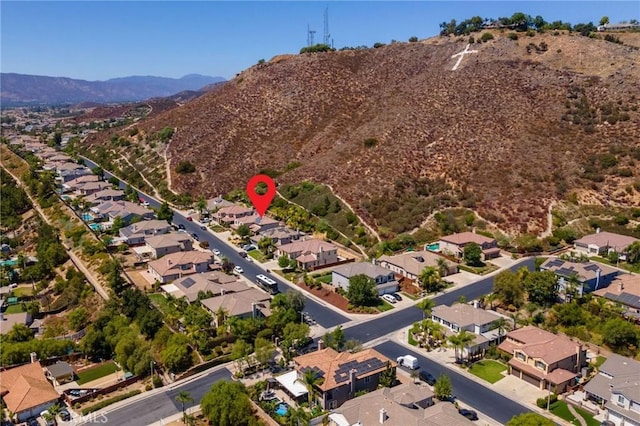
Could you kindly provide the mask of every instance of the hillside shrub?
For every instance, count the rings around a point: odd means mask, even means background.
[[[507,38],[511,40],[518,40],[518,35],[515,33],[509,33],[508,35],[507,33]]]
[[[367,148],[372,148],[376,146],[378,142],[376,138],[368,138],[364,140],[364,147]]]
[[[494,39],[494,37],[492,33],[486,32],[482,34],[481,39],[482,42],[486,42],[490,40]]]
[[[196,169],[194,165],[190,162],[185,160],[186,161],[181,161],[176,168],[176,172],[180,174],[186,174],[195,172]]]

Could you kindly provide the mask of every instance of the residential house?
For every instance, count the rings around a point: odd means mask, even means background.
[[[251,288],[244,282],[239,280],[236,276],[228,275],[221,271],[213,271],[190,275],[176,280],[173,283],[161,286],[162,290],[176,298],[184,298],[190,303],[196,301],[200,292],[214,296],[245,291]]]
[[[151,210],[134,203],[127,201],[107,201],[92,207],[90,209],[97,217],[105,220],[112,221],[118,216],[122,218],[125,223],[129,223],[136,217],[140,217],[143,219],[149,220],[154,218],[154,212]]]
[[[253,288],[239,292],[229,293],[224,293],[218,296],[200,300],[201,305],[212,314],[214,325],[218,327],[222,325],[227,318],[235,317],[239,318],[258,317],[267,317],[271,314],[270,305],[271,296],[263,291]]]
[[[103,181],[89,181],[87,182],[82,182],[75,185],[75,194],[78,196],[88,196],[103,190],[109,189],[113,186],[107,182]],[[97,175],[88,175],[84,177],[88,178]],[[79,178],[73,180],[74,182],[79,180]]]
[[[559,293],[566,293],[572,284],[572,280],[576,280],[576,291],[579,296],[589,293],[601,288],[608,287],[615,277],[619,274],[618,270],[603,264],[592,262],[572,262],[563,260],[559,258],[548,258],[540,267],[541,271],[549,270],[555,273],[558,278]]]
[[[395,274],[391,271],[369,262],[359,262],[341,265],[333,269],[332,276],[332,284],[347,291],[349,287],[349,280],[354,276],[362,274],[374,280],[378,291],[379,295],[396,292],[399,288],[399,284],[395,277]]]
[[[209,271],[209,266],[213,261],[213,254],[199,251],[187,251],[169,254],[160,259],[155,260],[148,263],[148,273],[156,280],[161,283],[167,283],[184,276]]]
[[[288,244],[282,245],[276,249],[276,258],[285,255],[291,259],[295,259],[301,268],[307,270],[312,270],[319,267],[332,265],[338,262],[337,247],[331,243],[316,239],[310,239],[306,240],[298,241]]]
[[[189,235],[185,233],[168,233],[166,234],[147,236],[145,239],[145,245],[140,247],[134,247],[134,251],[139,258],[142,259],[146,258],[157,259],[169,254],[181,252],[187,252],[193,250],[192,245],[193,241]]]
[[[640,362],[612,353],[598,369],[598,374],[584,386],[585,398],[598,404],[606,410],[606,418],[616,426],[629,425],[640,425]]]
[[[233,204],[235,205],[220,208],[214,215],[214,216],[220,223],[224,224],[229,225],[235,222],[235,220],[243,217],[250,216],[254,214],[254,210],[246,207]]]
[[[445,276],[457,273],[459,268],[455,263],[445,259],[444,257],[430,251],[417,251],[415,252],[407,252],[390,256],[384,255],[377,259],[376,263],[382,267],[390,270],[411,280],[417,281],[423,271],[427,267],[432,267],[440,270],[440,262],[442,266],[441,276]]]
[[[171,230],[171,225],[165,220],[160,220],[154,219],[152,220],[141,221],[120,229],[119,232],[119,236],[124,240],[122,241],[130,246],[134,246],[144,244],[147,237],[150,236],[166,234]]]
[[[90,169],[83,165],[71,162],[52,163],[55,171],[59,177],[62,183],[64,183],[74,179],[78,177],[93,174]]]
[[[235,218],[233,222],[230,226],[232,229],[237,230],[241,225],[245,225],[249,227],[250,231],[254,234],[264,231],[277,228],[282,226],[282,223],[267,216],[260,216],[256,214]]]
[[[316,372],[317,376],[323,378],[322,383],[315,387],[320,396],[320,404],[323,409],[334,409],[340,406],[348,400],[354,398],[357,393],[364,391],[374,391],[380,383],[380,375],[388,368],[393,368],[395,374],[396,363],[373,349],[367,349],[357,352],[338,352],[331,348],[323,348],[323,343],[321,339],[318,343],[319,350],[293,358],[294,368],[298,376],[298,380],[302,380],[305,372],[310,370]]]
[[[482,258],[486,260],[499,257],[500,251],[496,240],[473,232],[463,232],[449,235],[440,238],[439,243],[439,249],[442,253],[449,254],[460,258],[463,257],[464,249],[468,244],[475,243],[481,247],[482,251]]]
[[[504,317],[496,312],[479,308],[476,303],[473,305],[462,303],[458,303],[451,306],[443,305],[438,305],[432,309],[432,320],[442,325],[451,332],[458,333],[462,330],[464,330],[475,335],[475,339],[467,347],[462,349],[463,356],[473,356],[482,355],[489,345],[499,340],[502,336],[501,334],[505,330],[497,330],[496,321]]]
[[[45,367],[45,374],[48,379],[52,381],[55,386],[59,386],[69,382],[73,381],[75,377],[75,372],[71,366],[71,365],[64,361],[59,361],[54,364]]]
[[[235,204],[222,198],[222,196],[218,196],[218,197],[211,199],[207,200],[207,205],[206,209],[210,212],[217,212],[220,208],[235,206]]]
[[[579,343],[565,336],[557,335],[533,326],[527,326],[507,333],[505,340],[499,345],[499,349],[513,356],[509,362],[509,373],[543,390],[548,389],[556,393],[563,393],[567,387],[577,383],[576,378],[582,367],[586,365],[586,349]]]
[[[251,238],[253,243],[257,244],[262,238],[270,238],[273,242],[275,246],[284,245],[297,241],[304,235],[298,231],[293,230],[283,226],[277,226],[279,227],[270,228],[262,230]]]
[[[625,310],[625,316],[634,320],[637,322],[640,321],[640,275],[636,274],[621,274],[614,279],[608,287],[599,289],[593,292],[594,296],[602,297],[622,305]]]
[[[30,313],[26,312],[17,313],[9,314],[0,312],[0,335],[4,335],[10,332],[15,324],[21,324],[31,328],[32,323],[34,322],[32,317]]]
[[[392,388],[382,388],[365,394],[346,402],[340,407],[330,412],[328,418],[330,426],[396,425],[409,426],[469,426],[475,424],[461,415],[453,404],[446,402],[433,403],[433,392],[427,387],[408,382]]]
[[[58,402],[60,396],[46,378],[42,367],[38,361],[2,371],[0,371],[0,395],[4,401],[5,406],[13,415],[14,419],[18,422],[25,422],[30,418],[39,416],[39,414]]]
[[[65,193],[66,192],[75,191],[83,184],[91,182],[100,182],[100,177],[94,174],[89,175],[85,175],[71,180],[61,185]]]
[[[92,205],[100,204],[104,202],[111,201],[122,201],[125,197],[124,191],[117,189],[112,189],[111,187],[107,187],[100,190],[85,196],[84,199]]]
[[[579,239],[574,241],[574,247],[576,251],[592,256],[607,256],[611,253],[614,252],[618,254],[621,260],[626,260],[627,248],[632,244],[640,240],[632,237],[604,231],[600,233],[599,228],[596,233],[587,235]]]

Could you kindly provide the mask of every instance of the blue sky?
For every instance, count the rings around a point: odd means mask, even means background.
[[[440,22],[453,19],[461,20],[476,15],[487,17],[511,16],[516,11],[542,16],[548,21],[561,20],[573,23],[592,21],[596,24],[603,15],[609,15],[611,22],[640,18],[640,7],[637,0],[621,1],[415,1],[411,2],[383,1],[274,2],[270,1],[161,1],[81,1],[69,2],[47,1],[2,1],[0,5],[0,71],[100,80],[131,75],[151,75],[175,77],[196,73],[229,78],[261,59],[269,59],[277,54],[298,52],[307,43],[307,25],[315,31],[315,42],[321,41],[323,36],[323,14],[326,6],[329,11],[329,31],[336,47],[365,45],[370,46],[377,42],[405,41],[412,36],[426,38],[438,34]]]

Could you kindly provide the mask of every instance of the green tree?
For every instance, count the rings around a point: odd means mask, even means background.
[[[626,248],[627,254],[628,262],[634,264],[639,262],[640,260],[640,241],[636,241],[631,244]]]
[[[303,374],[301,381],[306,388],[308,393],[308,402],[310,409],[312,406],[312,404],[317,391],[316,392],[316,388],[321,385],[325,381],[322,377],[318,375],[317,371],[312,369],[307,369]]]
[[[87,323],[89,319],[88,313],[83,307],[79,307],[68,314],[67,318],[69,325],[73,330],[78,331],[82,329]]]
[[[527,293],[528,300],[533,303],[543,306],[550,306],[556,303],[558,298],[558,291],[557,278],[554,272],[546,270],[548,271],[538,271],[528,274],[524,281],[524,286]]]
[[[255,349],[255,353],[256,359],[261,366],[265,366],[269,360],[273,357],[274,351],[274,347],[273,343],[266,339],[261,337],[257,337],[254,343]]]
[[[16,343],[19,342],[26,342],[32,339],[34,335],[34,333],[29,327],[24,324],[16,323],[7,334],[5,340],[8,342]]]
[[[419,278],[420,283],[423,289],[429,292],[437,292],[440,288],[441,277],[440,274],[436,268],[428,266],[423,269]]]
[[[170,337],[165,348],[161,351],[160,356],[162,362],[165,367],[171,371],[174,372],[184,371],[192,365],[192,360],[191,349],[189,345],[188,338],[182,334],[175,334]]]
[[[392,367],[391,362],[387,361],[386,365],[386,369],[380,374],[379,382],[379,386],[388,388],[392,387],[396,380],[396,371],[394,367]]]
[[[640,344],[640,332],[634,325],[620,318],[615,318],[607,321],[602,328],[603,342],[613,350],[621,354],[634,356],[636,353]]]
[[[355,306],[371,306],[377,304],[378,298],[378,294],[375,281],[371,278],[363,274],[359,274],[349,278],[349,285],[346,296],[350,303]]]
[[[517,274],[509,270],[506,270],[496,275],[494,282],[493,292],[501,302],[503,306],[507,307],[511,305],[517,307],[521,306],[524,300],[524,292],[519,278]]]
[[[303,408],[305,407],[300,407],[296,408],[290,407],[288,411],[286,416],[285,423],[288,426],[295,426],[308,425],[311,418],[311,414]]]
[[[442,401],[446,400],[453,395],[453,391],[451,383],[449,376],[445,374],[441,374],[436,380],[434,387],[434,396],[438,399]]]
[[[185,407],[186,404],[194,402],[194,400],[191,396],[190,392],[186,391],[187,390],[182,390],[176,395],[175,399],[179,404],[180,402],[183,416],[183,422],[186,423],[187,421],[187,417]]]
[[[418,303],[417,306],[420,309],[424,312],[424,318],[431,318],[432,312],[433,307],[434,309],[435,303],[432,299],[424,299],[424,300]]]
[[[176,172],[179,174],[187,174],[195,172],[196,168],[190,161],[185,160],[180,162],[179,162],[176,168]]]
[[[481,264],[482,250],[481,246],[476,243],[472,242],[464,246],[463,253],[463,258],[465,262],[469,265],[477,265]]]
[[[248,394],[244,384],[237,382],[221,380],[214,384],[210,390],[205,394],[200,402],[200,405],[203,413],[210,423],[219,426],[247,426],[253,424],[253,412]]]
[[[599,24],[601,26],[603,26],[609,24],[610,21],[608,16],[604,16],[600,19]]]
[[[200,196],[197,201],[196,203],[196,207],[198,211],[202,214],[204,213],[207,207],[207,202],[205,198],[201,196]]]
[[[250,232],[250,228],[245,224],[240,224],[242,225],[239,225],[236,231],[237,235],[241,237],[241,238],[245,238],[249,236],[251,231]]]
[[[514,417],[506,423],[506,426],[553,426],[556,424],[549,419],[537,413],[529,412]]]
[[[460,362],[463,357],[464,349],[475,339],[475,335],[463,329],[459,333],[451,335],[448,339],[451,344],[454,345],[454,350],[455,354],[456,362]]]
[[[414,36],[412,36],[407,40],[410,42],[416,42],[418,41],[418,37]]]
[[[503,335],[504,333],[508,328],[508,322],[506,318],[502,317],[500,317],[492,323],[493,327],[493,329],[497,329],[499,337]]]
[[[121,216],[116,216],[113,221],[112,225],[111,230],[114,234],[117,234],[120,229],[126,226],[126,224],[124,220],[123,220]]]
[[[290,261],[289,257],[286,254],[281,256],[278,259],[278,266],[283,269],[287,269],[289,267]]]
[[[156,216],[158,220],[165,220],[169,223],[171,223],[173,218],[173,211],[170,207],[167,202],[163,202],[160,207],[160,208],[156,210]]]
[[[243,360],[249,366],[248,359],[249,356],[253,351],[252,345],[241,339],[239,339],[234,343],[233,348],[231,354],[231,359],[237,362],[239,369],[242,369],[242,364]]]
[[[104,177],[104,170],[99,166],[97,166],[91,169],[92,173],[98,176],[101,181]]]

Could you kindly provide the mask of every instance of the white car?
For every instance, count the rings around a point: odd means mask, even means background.
[[[243,269],[239,266],[235,266],[233,270],[235,273],[242,274],[244,272]]]
[[[383,300],[388,302],[389,303],[394,304],[397,302],[395,298],[392,295],[388,294],[382,294],[384,295],[380,296]]]
[[[214,248],[212,251],[214,255],[219,256],[220,256],[221,252],[219,250]]]

